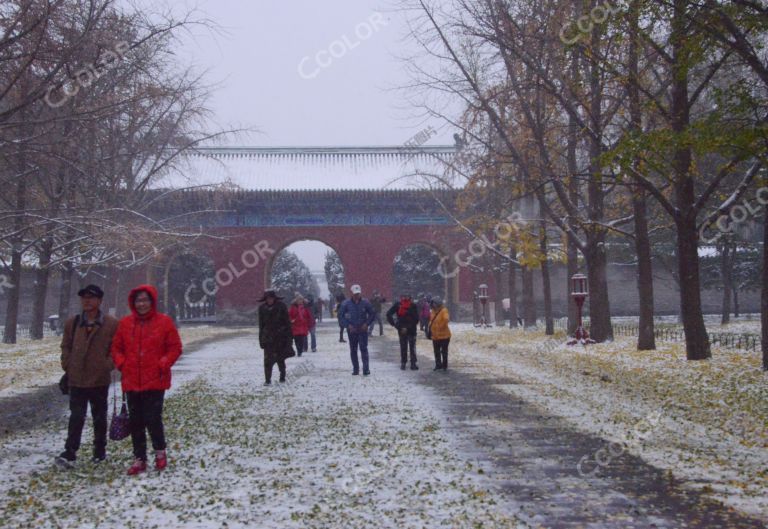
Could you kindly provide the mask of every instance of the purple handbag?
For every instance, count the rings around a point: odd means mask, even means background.
[[[122,393],[122,402],[120,412],[117,412],[117,391],[116,384],[113,394],[113,415],[110,423],[109,432],[109,440],[118,441],[124,439],[130,435],[129,417],[125,400],[125,393]]]

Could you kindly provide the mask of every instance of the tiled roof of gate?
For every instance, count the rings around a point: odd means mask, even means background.
[[[424,187],[426,181],[423,176],[427,174],[445,176],[449,171],[450,163],[457,150],[453,146],[387,147],[244,147],[200,148],[186,156],[177,173],[170,176],[163,184],[172,187],[229,182],[244,189],[269,190],[410,189]]]

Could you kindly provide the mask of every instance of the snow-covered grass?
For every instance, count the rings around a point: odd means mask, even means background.
[[[174,378],[176,389],[170,393],[165,410],[170,466],[162,475],[153,471],[139,477],[127,477],[124,470],[130,459],[130,441],[109,444],[109,460],[99,467],[82,461],[73,472],[51,468],[51,456],[64,438],[64,432],[32,432],[16,436],[0,450],[6,472],[0,488],[0,527],[119,528],[181,527],[338,528],[515,528],[522,527],[509,511],[515,507],[500,501],[480,468],[460,455],[430,393],[394,367],[372,364],[373,377],[351,377],[346,344],[335,344],[333,350],[289,360],[289,379],[287,384],[263,387],[262,356],[254,349],[255,337],[245,337],[207,346],[179,362]]]
[[[22,339],[16,344],[0,344],[0,398],[29,391],[37,387],[49,385],[58,382],[62,373],[60,363],[60,336],[52,336],[39,340]],[[206,339],[243,332],[242,329],[202,325],[179,328],[183,344],[189,346]]]
[[[759,335],[761,331],[760,314],[749,314],[743,315],[738,318],[732,317],[730,323],[722,325],[720,315],[709,314],[704,316],[705,325],[709,333],[755,334]],[[677,328],[682,329],[682,325],[677,316],[656,316],[654,320],[656,327],[673,328]],[[611,320],[614,325],[638,325],[638,317],[634,316],[621,316],[619,317],[612,317]],[[566,319],[562,318],[559,320],[565,323]],[[588,321],[587,317],[584,321]]]
[[[479,330],[465,325],[457,327],[451,346],[455,367],[493,378],[504,376],[521,379],[524,383],[504,386],[504,390],[538,403],[584,430],[615,440],[624,440],[641,420],[660,410],[660,419],[643,443],[632,443],[631,450],[656,466],[670,470],[675,476],[692,481],[705,491],[748,513],[768,521],[768,374],[762,371],[759,354],[714,347],[712,361],[690,362],[685,359],[684,343],[659,342],[657,351],[637,352],[634,338],[619,338],[615,342],[585,347],[567,347],[562,333],[553,339],[540,332],[527,332],[496,328]]]
[[[755,334],[760,335],[761,331],[761,326],[759,318],[758,320],[740,321],[733,321],[722,326],[719,322],[707,322],[706,324],[708,332],[717,333],[750,334]]]

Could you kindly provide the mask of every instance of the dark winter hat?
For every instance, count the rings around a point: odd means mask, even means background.
[[[102,289],[96,285],[91,284],[78,291],[78,297],[88,296],[92,296],[97,298],[102,299],[104,295],[104,293]]]
[[[266,289],[261,299],[258,299],[257,302],[265,302],[268,297],[273,297],[277,300],[282,300],[283,298],[278,296],[275,289]]]

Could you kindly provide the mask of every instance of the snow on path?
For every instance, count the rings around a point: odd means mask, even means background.
[[[615,342],[582,348],[571,348],[538,332],[511,331],[497,328],[477,330],[468,326],[454,325],[455,338],[451,344],[455,367],[482,379],[512,378],[515,383],[494,386],[500,390],[538,406],[547,412],[565,419],[578,430],[600,436],[609,441],[626,443],[628,451],[641,457],[648,463],[686,481],[686,486],[701,491],[749,515],[768,521],[768,490],[765,485],[768,474],[768,425],[765,421],[767,379],[759,364],[759,357],[741,352],[715,349],[713,359],[705,363],[686,362],[683,343],[659,342],[657,351],[636,352],[632,338],[619,337]],[[591,454],[590,471],[597,466]],[[649,429],[639,427],[649,422]]]
[[[375,527],[379,528],[424,527],[526,527],[513,516],[514,505],[501,502],[479,468],[459,453],[430,392],[391,364],[371,361],[372,377],[352,377],[347,345],[335,342],[336,330],[330,326],[320,330],[320,351],[289,360],[288,383],[263,387],[262,356],[252,336],[212,344],[183,359],[174,368],[174,389],[170,392],[165,412],[170,462],[168,471],[131,478],[124,474],[130,459],[130,441],[109,444],[109,462],[98,467],[81,461],[73,472],[51,468],[51,457],[60,451],[65,435],[65,423],[52,432],[36,431],[14,436],[0,448],[8,477],[1,486],[0,527],[250,527]],[[91,433],[87,427],[81,454],[87,457]]]

